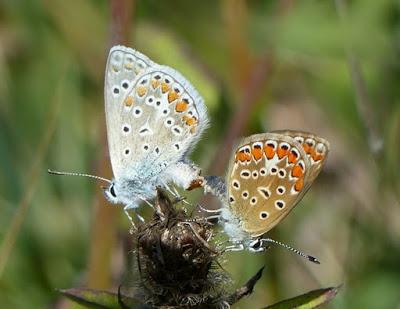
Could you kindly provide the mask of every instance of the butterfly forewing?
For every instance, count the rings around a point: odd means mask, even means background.
[[[126,100],[126,95],[134,80],[138,76],[147,68],[156,65],[148,57],[130,48],[122,46],[114,46],[110,51],[107,61],[105,76],[105,102],[107,129],[109,147],[111,163],[113,168],[114,176],[117,177],[122,171],[123,167],[124,155],[120,150],[120,142],[124,135],[120,131],[114,128],[121,128],[122,124],[122,117],[121,110],[122,106],[126,106],[133,102]]]
[[[229,206],[232,212],[241,222],[241,228],[252,236],[259,236],[270,230],[282,220],[293,208],[301,198],[311,169],[309,160],[302,146],[290,136],[272,133],[265,133],[251,136],[242,140],[236,150],[230,167],[227,181]]]
[[[181,74],[166,66],[155,65],[143,71],[133,82],[119,108],[119,128],[120,138],[115,148],[120,156],[119,166],[124,170],[129,166],[138,173],[144,174],[148,170],[158,174],[170,164],[179,161],[185,156],[207,126],[208,120],[203,100],[198,93]]]

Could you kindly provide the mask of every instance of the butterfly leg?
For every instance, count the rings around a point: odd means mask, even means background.
[[[222,252],[223,253],[233,251],[243,251],[245,247],[244,247],[243,243],[235,243],[235,244],[228,246],[226,246]]]
[[[149,201],[144,198],[140,196],[137,197],[144,202],[153,209],[154,209],[154,205],[149,202]],[[134,207],[134,208],[138,208],[136,207],[138,206]]]
[[[136,229],[136,228],[135,224],[131,215],[129,214],[128,209],[133,208],[131,204],[126,205],[124,208],[123,207],[125,213],[129,220],[133,228]]]
[[[202,211],[206,213],[220,213],[222,210],[222,208],[216,209],[207,209],[203,207],[199,204],[196,206]]]

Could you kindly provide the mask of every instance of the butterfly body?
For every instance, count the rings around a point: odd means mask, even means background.
[[[221,221],[231,242],[238,245],[240,249],[246,248],[252,251],[263,251],[262,236],[282,221],[299,202],[319,173],[329,150],[329,145],[327,141],[306,132],[296,131],[277,131],[269,133],[258,134],[242,139],[234,151],[225,181],[225,186],[217,183],[215,179],[206,177],[206,188],[222,198],[223,206],[221,212]],[[208,183],[209,178],[212,183]]]
[[[208,125],[208,118],[203,99],[188,81],[179,73],[173,69],[166,66],[158,65],[142,54],[132,49],[122,46],[115,46],[110,51],[107,63],[105,77],[105,104],[108,140],[110,156],[114,177],[110,185],[105,191],[105,195],[110,202],[124,204],[126,209],[131,208],[137,208],[140,202],[148,200],[156,196],[156,187],[166,187],[170,181],[186,189],[200,177],[200,169],[187,158],[190,152],[199,139],[202,133]]]

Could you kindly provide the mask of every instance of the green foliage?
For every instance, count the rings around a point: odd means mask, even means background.
[[[231,151],[223,146],[232,128],[244,135],[273,129],[292,128],[312,131],[328,139],[332,147],[327,165],[301,203],[269,236],[289,243],[319,258],[321,266],[310,265],[278,248],[272,248],[266,254],[230,253],[224,266],[238,281],[249,276],[266,263],[266,270],[252,296],[241,302],[242,307],[257,308],[321,286],[332,286],[345,281],[343,289],[332,304],[332,308],[364,308],[369,305],[399,306],[400,270],[398,263],[400,256],[400,179],[398,175],[400,150],[399,49],[399,4],[392,0],[347,0],[346,20],[339,19],[335,1],[222,1],[151,0],[136,2],[130,27],[131,33],[129,44],[159,62],[176,68],[186,76],[206,99],[212,125],[191,157],[204,169],[203,174],[226,170],[226,163],[215,166],[217,159]],[[115,290],[125,269],[123,244],[128,224],[122,213],[118,221],[101,221],[96,216],[98,203],[105,203],[101,197],[99,184],[84,179],[51,177],[46,172],[47,168],[95,173],[107,146],[102,137],[104,132],[103,71],[110,41],[111,14],[108,1],[70,0],[5,1],[0,3],[0,305],[5,308],[41,308],[64,302],[54,288],[84,286],[95,262],[99,262],[96,271],[108,277],[107,288]],[[359,91],[349,70],[349,54],[358,60],[368,102],[359,99]],[[95,225],[113,226],[111,236],[98,235],[103,242],[94,243],[92,231]],[[374,151],[368,143],[372,130],[383,144],[381,151]],[[93,254],[96,244],[110,247],[110,257]],[[198,202],[202,196],[200,192],[187,193],[189,201]],[[11,228],[16,219],[21,220],[18,228]]]

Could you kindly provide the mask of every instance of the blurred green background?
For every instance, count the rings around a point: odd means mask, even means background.
[[[3,0],[0,4],[0,308],[66,308],[77,307],[58,295],[55,289],[83,286],[115,290],[126,275],[126,256],[130,246],[127,220],[120,209],[105,202],[98,183],[80,178],[48,176],[46,168],[93,173],[111,177],[105,137],[103,90],[103,74],[109,47],[114,43],[122,42],[144,53],[155,61],[179,69],[204,96],[213,124],[191,157],[203,167],[205,174],[224,174],[232,144],[238,136],[284,128],[308,130],[328,139],[331,144],[331,152],[325,168],[299,206],[269,235],[318,257],[322,264],[317,266],[277,247],[264,254],[232,253],[227,256],[225,265],[239,285],[266,263],[264,274],[253,295],[239,303],[241,308],[257,308],[317,288],[345,284],[329,308],[400,308],[400,184],[399,169],[400,147],[400,2],[392,0],[313,1],[269,0],[146,1],[42,0],[21,1]],[[193,202],[201,199],[201,192],[186,194]]]

